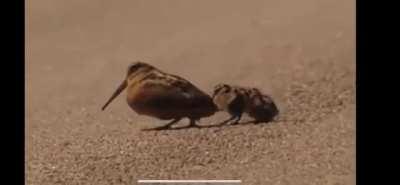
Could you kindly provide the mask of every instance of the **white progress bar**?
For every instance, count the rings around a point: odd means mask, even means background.
[[[138,183],[241,183],[241,180],[138,180]]]

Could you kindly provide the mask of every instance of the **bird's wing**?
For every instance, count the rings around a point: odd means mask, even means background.
[[[147,105],[156,106],[160,108],[164,107],[169,108],[174,107],[179,109],[182,108],[182,109],[191,108],[195,106],[199,106],[207,102],[212,101],[211,98],[189,82],[185,80],[178,80],[171,83],[150,82],[145,84],[145,92],[146,96],[144,96],[142,100],[146,102]]]

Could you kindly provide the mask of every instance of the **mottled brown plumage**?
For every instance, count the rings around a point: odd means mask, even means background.
[[[228,85],[229,84],[219,84],[214,87],[213,97],[213,102],[215,103],[219,110],[227,111],[232,117],[228,119],[221,123],[222,124],[228,123],[233,120],[232,124],[237,124],[240,120],[243,113],[247,113],[250,117],[254,118],[254,123],[267,122],[272,120],[279,112],[277,107],[270,96],[261,93],[259,89]]]
[[[183,118],[187,118],[190,119],[190,126],[198,126],[194,123],[203,117],[207,117],[213,115],[217,109],[210,96],[205,93],[188,81],[178,76],[166,73],[146,63],[140,62],[136,62],[129,66],[127,73],[126,78],[102,108],[103,111],[115,97],[117,97],[126,87],[127,91],[127,103],[136,113],[153,117],[163,120],[173,120],[164,126],[155,128],[156,129],[166,129]]]

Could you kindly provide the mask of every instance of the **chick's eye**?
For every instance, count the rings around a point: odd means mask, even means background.
[[[218,93],[218,89],[215,89],[213,92],[213,94],[217,94]]]

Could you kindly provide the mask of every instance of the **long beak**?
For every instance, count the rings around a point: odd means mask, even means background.
[[[104,110],[118,95],[127,87],[127,83],[125,79],[120,85],[109,99],[102,108],[102,111],[104,111]]]

